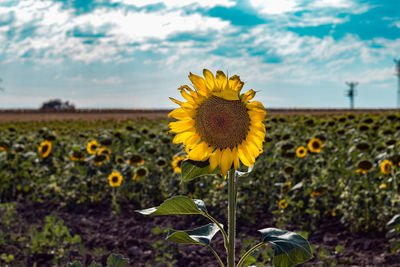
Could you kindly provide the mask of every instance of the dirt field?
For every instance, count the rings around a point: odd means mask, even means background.
[[[164,109],[155,110],[135,109],[80,109],[73,111],[43,111],[31,109],[17,110],[4,110],[0,110],[0,122],[32,121],[68,120],[81,120],[85,121],[102,120],[107,120],[111,119],[122,120],[144,118],[154,119],[155,118],[166,118],[168,113],[172,110]],[[400,109],[331,109],[320,109],[300,108],[286,109],[275,108],[267,110],[268,115],[296,115],[301,114],[324,115],[329,115],[349,113],[372,113],[395,112],[399,112]]]

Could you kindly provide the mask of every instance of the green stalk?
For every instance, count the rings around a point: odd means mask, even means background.
[[[235,244],[236,212],[236,199],[235,176],[235,171],[231,169],[228,173],[228,254],[227,259],[228,267],[235,267]]]
[[[212,216],[207,213],[206,213],[204,214],[203,215],[203,216],[209,219],[214,223],[215,223],[220,230],[223,236],[225,249],[228,250],[228,239],[226,233],[223,228]]]
[[[213,254],[214,254],[218,261],[221,267],[225,267],[225,266],[222,261],[220,257],[218,255],[216,251],[212,248],[210,247],[212,246],[208,246],[211,250]]]
[[[262,242],[260,243],[259,243],[246,252],[242,257],[238,263],[237,267],[241,267],[245,261],[246,258],[254,251],[260,247],[266,244]]]

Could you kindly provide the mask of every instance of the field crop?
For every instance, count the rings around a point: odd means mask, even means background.
[[[65,228],[63,223],[49,213],[42,225],[22,225],[18,207],[35,203],[51,203],[59,209],[69,210],[96,205],[105,206],[116,219],[124,213],[124,207],[139,209],[157,205],[171,196],[184,194],[192,198],[202,199],[217,217],[224,217],[221,213],[226,205],[226,195],[218,192],[227,189],[226,180],[210,175],[205,179],[197,179],[189,183],[180,183],[180,163],[185,157],[182,148],[172,143],[174,136],[170,133],[165,119],[143,120],[130,121],[91,121],[9,122],[0,124],[0,232],[0,265],[23,266],[27,263],[39,262],[40,255],[51,255],[43,264],[63,264],[81,258],[82,251],[94,257],[103,254],[76,235],[80,231]],[[296,231],[312,233],[325,221],[338,221],[346,229],[353,233],[388,233],[386,241],[389,245],[387,253],[395,253],[400,247],[400,208],[400,113],[350,114],[319,116],[306,115],[284,116],[267,116],[265,123],[267,131],[263,153],[256,162],[250,179],[241,178],[238,196],[238,219],[249,224],[258,224],[262,218],[269,217],[279,227],[289,226]],[[179,253],[160,243],[151,249],[155,252],[141,266],[151,265],[155,261],[179,265],[179,258],[173,258]],[[316,263],[334,264],[335,257],[328,256],[320,249],[315,252]],[[129,251],[125,253],[135,263],[135,253]],[[259,254],[255,260],[261,262],[267,255]],[[343,249],[339,247],[335,253],[339,255]]]

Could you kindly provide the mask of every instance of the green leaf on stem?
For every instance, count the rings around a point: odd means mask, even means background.
[[[250,174],[254,168],[254,166],[250,167],[249,167],[247,171],[243,172],[236,170],[235,171],[235,175],[238,177],[242,177],[246,176]]]
[[[182,182],[187,182],[199,177],[212,174],[217,174],[219,173],[219,169],[218,167],[211,172],[209,170],[209,166],[210,166],[208,161],[195,161],[187,159],[182,162],[181,166]]]
[[[285,267],[294,266],[300,264],[309,260],[313,257],[310,245],[307,240],[298,234],[293,232],[288,231],[275,228],[266,228],[258,231],[262,233],[262,242],[267,243],[271,243],[274,249],[273,266]]]
[[[196,199],[194,200],[188,197],[184,196],[175,196],[168,199],[163,202],[160,206],[142,210],[138,210],[136,211],[144,215],[178,215],[199,214],[203,214],[207,212],[204,202],[201,200]]]
[[[123,255],[119,254],[112,254],[108,257],[107,262],[107,267],[124,267],[129,263],[129,259],[125,258],[124,257]]]
[[[168,231],[168,236],[167,234],[166,240],[177,243],[182,244],[195,244],[209,246],[211,242],[211,240],[214,236],[219,230],[216,224],[211,223],[206,225],[192,230],[180,231],[172,229]]]
[[[393,227],[398,225],[399,223],[400,225],[400,215],[398,215],[400,214],[396,215],[393,217],[392,218],[387,224],[388,227]]]

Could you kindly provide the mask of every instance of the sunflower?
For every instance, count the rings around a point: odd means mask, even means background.
[[[84,161],[86,159],[84,154],[82,152],[78,151],[74,151],[70,153],[70,160],[75,161]]]
[[[248,167],[253,166],[257,157],[263,150],[263,142],[266,132],[263,122],[267,112],[261,102],[255,101],[249,102],[255,95],[256,91],[250,90],[244,94],[239,94],[244,84],[236,74],[228,79],[222,71],[217,71],[216,78],[209,70],[203,69],[204,78],[190,73],[189,78],[193,84],[195,91],[185,84],[178,89],[183,97],[188,102],[183,102],[170,98],[174,102],[181,106],[169,113],[168,117],[172,117],[180,121],[168,123],[172,133],[177,133],[173,140],[174,144],[183,143],[189,159],[196,161],[204,161],[209,160],[211,172],[219,165],[221,175],[225,176],[233,164],[234,169],[239,168],[240,161]]]
[[[114,171],[116,172],[112,172],[108,177],[109,182],[110,186],[115,187],[119,187],[121,184],[123,179],[122,175],[118,172]]]
[[[127,163],[133,166],[139,166],[144,164],[144,159],[139,155],[132,155],[127,161]]]
[[[10,147],[8,143],[4,142],[0,142],[0,151],[8,152],[10,149]]]
[[[306,156],[307,152],[307,150],[304,146],[300,146],[296,149],[296,153],[297,157],[301,158],[305,156]]]
[[[106,159],[107,160],[108,160],[111,154],[111,150],[108,148],[103,148],[105,147],[101,148],[97,151],[97,155],[104,155]]]
[[[40,157],[44,158],[48,157],[51,151],[52,145],[53,144],[49,141],[45,140],[40,143],[40,145],[38,149]]]
[[[386,189],[387,187],[388,186],[384,183],[380,184],[379,188],[382,189]]]
[[[372,162],[368,160],[362,160],[358,162],[357,167],[356,173],[363,172],[361,173],[366,174],[373,166]]]
[[[156,161],[156,165],[161,168],[165,168],[163,167],[167,166],[167,162],[165,158],[161,157],[159,157]]]
[[[285,209],[288,205],[288,204],[285,199],[281,199],[283,200],[280,200],[278,204],[281,209]]]
[[[323,144],[321,140],[319,138],[313,137],[308,143],[308,147],[311,153],[319,153],[321,150],[323,146]]]
[[[177,173],[181,173],[181,165],[184,159],[185,161],[186,157],[184,156],[179,156],[175,155],[173,158],[172,163],[171,162],[174,172]]]
[[[145,167],[140,167],[136,169],[132,178],[132,179],[137,182],[141,179],[140,178],[146,177],[149,172],[147,168]]]
[[[100,148],[100,144],[95,140],[92,140],[92,141],[88,143],[86,148],[88,153],[91,154],[96,154],[98,149]]]
[[[385,160],[381,163],[380,168],[382,173],[386,175],[390,174],[392,166],[392,162],[389,160]]]

